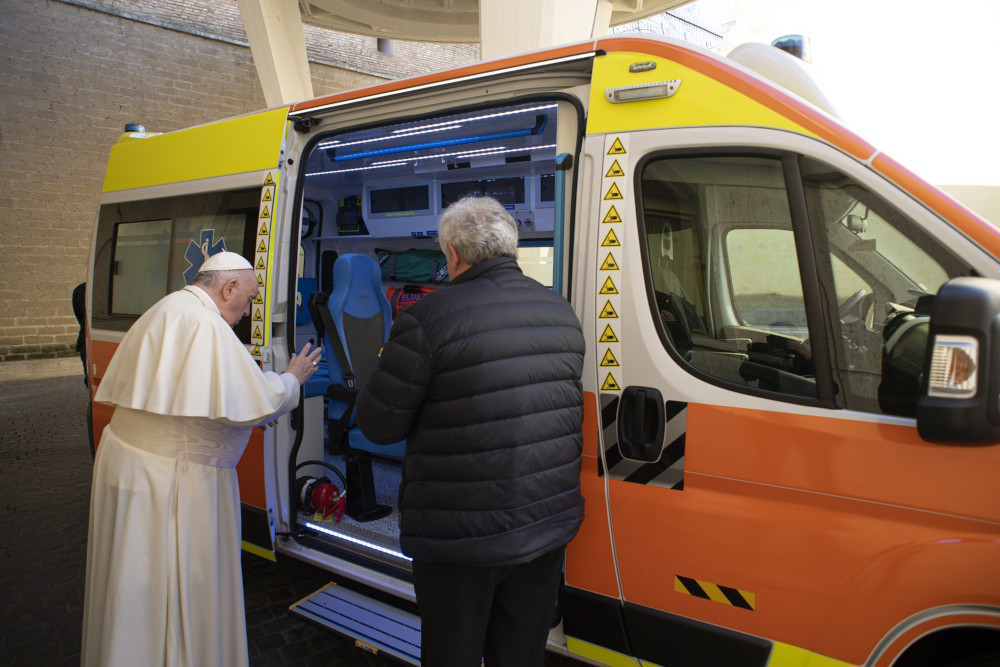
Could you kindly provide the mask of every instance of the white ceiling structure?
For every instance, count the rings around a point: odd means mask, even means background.
[[[458,43],[479,43],[481,58],[485,60],[603,36],[609,27],[627,23],[686,4],[693,0],[237,0],[268,106],[275,106],[313,97],[302,29],[302,22],[340,31],[387,39]]]
[[[346,32],[384,38],[439,42],[475,43],[480,41],[480,0],[335,0],[299,0],[300,11],[304,22]],[[619,0],[608,3],[610,25],[614,26],[630,22],[685,4],[691,0]],[[510,6],[509,14],[520,26],[532,18],[523,14],[519,3],[509,0],[496,4]],[[559,4],[569,11],[586,13],[594,3],[587,0],[571,0]],[[544,12],[543,1],[533,0],[530,5]]]

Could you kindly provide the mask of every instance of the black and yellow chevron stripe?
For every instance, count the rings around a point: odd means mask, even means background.
[[[676,592],[693,596],[752,611],[756,610],[756,597],[754,593],[678,575],[675,575],[674,588]]]

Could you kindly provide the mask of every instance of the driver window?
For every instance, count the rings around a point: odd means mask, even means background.
[[[800,160],[809,214],[813,227],[821,273],[829,276],[835,295],[830,301],[831,315],[832,360],[835,377],[842,390],[840,402],[849,409],[909,416],[914,414],[923,370],[930,305],[934,295],[945,281],[970,272],[938,242],[872,192],[827,166],[807,159]]]

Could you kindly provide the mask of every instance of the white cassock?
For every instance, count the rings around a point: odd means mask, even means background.
[[[248,664],[241,566],[240,504],[236,468],[254,426],[265,423],[297,405],[299,384],[292,374],[263,373],[205,292],[190,285],[161,299],[131,327],[116,351],[94,399],[117,407],[97,450],[93,477],[85,587],[82,665],[107,667],[236,666]]]

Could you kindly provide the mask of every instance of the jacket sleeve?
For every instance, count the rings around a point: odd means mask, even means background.
[[[391,329],[389,339],[383,348],[379,361],[356,399],[356,421],[365,436],[374,443],[391,444],[405,439],[412,428],[424,402],[431,377],[433,357],[425,332],[418,320],[404,311],[398,315]]]

